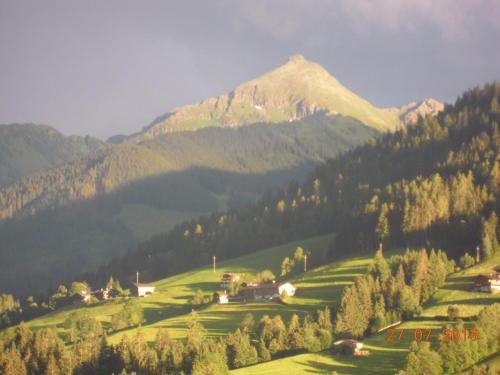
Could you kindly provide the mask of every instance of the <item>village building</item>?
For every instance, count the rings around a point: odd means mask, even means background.
[[[353,339],[342,339],[344,340],[339,340],[333,343],[333,348],[335,352],[342,354],[346,354],[360,356],[369,354],[369,350],[364,350],[362,349],[364,345],[363,343],[357,340]]]
[[[80,291],[82,292],[77,293],[77,297],[80,302],[85,303],[89,302],[91,297],[91,294],[89,292],[85,291]]]
[[[481,292],[490,292],[490,280],[489,282],[490,277],[487,275],[482,274],[475,277],[473,282],[473,286],[472,290],[474,291]]]
[[[229,273],[226,273],[222,275],[221,280],[221,285],[222,287],[226,287],[228,284],[239,281],[240,280],[240,276]]]
[[[136,275],[136,283],[134,284],[135,290],[135,294],[139,297],[145,297],[145,296],[153,294],[155,291],[155,286],[151,284],[144,283],[140,283],[139,280],[139,272],[137,272]]]
[[[490,288],[492,293],[495,293],[500,292],[500,266],[496,266],[494,269],[494,273],[491,275],[490,282]]]
[[[296,289],[292,284],[287,282],[282,284],[270,283],[257,284],[255,283],[249,284],[245,284],[241,287],[239,291],[239,295],[245,300],[271,300],[278,299],[285,291],[288,296],[294,296]]]
[[[215,303],[222,304],[226,304],[229,302],[229,298],[228,294],[224,291],[222,292],[215,292],[213,296],[213,300]]]
[[[278,290],[281,297],[285,291],[287,296],[294,296],[296,291],[296,289],[291,283],[288,282],[280,284]]]
[[[135,285],[134,283],[135,289],[135,294],[139,297],[145,297],[145,296],[153,294],[155,291],[155,286],[151,284],[141,283],[136,283]]]
[[[500,266],[496,266],[493,270],[493,272],[489,275],[482,274],[475,277],[473,282],[473,286],[472,290],[474,291],[495,293],[500,292]]]

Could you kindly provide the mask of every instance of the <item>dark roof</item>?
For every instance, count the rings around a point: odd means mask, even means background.
[[[490,283],[490,278],[488,275],[484,275],[483,274],[476,276],[474,279],[474,285],[477,286],[488,286]]]

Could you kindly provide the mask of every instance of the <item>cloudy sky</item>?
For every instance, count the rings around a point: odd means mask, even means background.
[[[53,0],[0,0],[0,123],[29,122],[50,124],[66,134],[88,134],[104,138],[117,133],[130,133],[138,130],[169,109],[229,91],[237,84],[257,76],[285,62],[289,56],[298,53],[321,64],[350,89],[379,106],[394,106],[429,96],[445,101],[453,101],[459,93],[472,86],[500,78],[500,0],[298,0],[240,1],[236,0],[164,1],[99,0],[93,1]]]

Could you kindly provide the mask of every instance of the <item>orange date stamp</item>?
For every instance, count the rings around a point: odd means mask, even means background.
[[[396,343],[399,342],[407,335],[412,335],[413,340],[419,342],[426,341],[430,341],[432,337],[436,334],[436,330],[428,328],[403,329],[389,328],[387,331],[386,342]],[[469,329],[465,328],[460,329],[458,328],[451,328],[443,327],[439,335],[439,340],[445,342],[453,341],[454,342],[464,341],[470,340],[475,342],[478,338],[478,329],[476,328]]]

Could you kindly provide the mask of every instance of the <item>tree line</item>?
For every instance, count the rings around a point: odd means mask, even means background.
[[[105,373],[126,374],[132,373],[149,374],[227,374],[230,369],[247,366],[282,356],[305,351],[316,352],[330,348],[332,341],[332,326],[329,309],[320,310],[313,316],[308,315],[301,319],[294,313],[287,325],[279,314],[273,317],[265,315],[257,323],[251,313],[247,314],[236,331],[223,338],[214,338],[208,337],[194,310],[186,321],[187,334],[185,340],[173,340],[166,329],[159,329],[154,341],[154,346],[148,345],[141,330],[131,339],[125,334],[118,345],[111,345],[107,343],[106,335],[99,321],[85,313],[68,317],[64,324],[68,331],[67,347],[53,329],[30,330],[23,322],[0,343],[0,372],[10,374],[101,374]]]
[[[454,271],[456,262],[448,260],[446,253],[440,250],[428,253],[425,249],[418,251],[408,249],[404,255],[395,255],[386,260],[380,248],[376,253],[374,263],[369,267],[368,274],[364,277],[357,279],[353,286],[345,288],[336,319],[335,333],[341,336],[353,337],[361,337],[367,334],[373,333],[391,324],[418,316],[421,312],[422,306],[432,295],[436,291],[445,284],[446,275]]]
[[[476,322],[470,329],[460,320],[451,325],[444,327],[444,333],[440,338],[437,348],[432,348],[429,342],[422,341],[418,342],[414,341],[411,345],[404,369],[398,372],[398,375],[415,375],[426,374],[431,375],[450,374],[491,375],[498,373],[486,366],[475,366],[469,370],[464,371],[485,357],[498,351],[500,347],[500,326],[498,322],[500,318],[500,304],[497,303],[483,308],[479,314]],[[474,336],[466,338],[467,332],[473,332]],[[458,332],[458,336],[449,334],[449,332]]]
[[[316,169],[303,185],[293,182],[285,189],[266,194],[258,203],[196,219],[179,225],[171,231],[143,243],[134,251],[115,259],[95,273],[84,276],[90,280],[101,280],[112,274],[126,280],[138,267],[146,278],[155,279],[207,264],[213,254],[220,260],[236,257],[264,248],[320,234],[337,232],[336,243],[325,257],[316,260],[318,265],[331,261],[345,254],[368,252],[383,241],[386,247],[413,247],[442,248],[451,258],[457,258],[480,245],[483,259],[499,251],[500,165],[499,157],[500,141],[500,113],[494,104],[500,100],[500,83],[492,83],[465,93],[436,117],[429,117],[416,124],[379,138],[330,160],[324,165]]]

